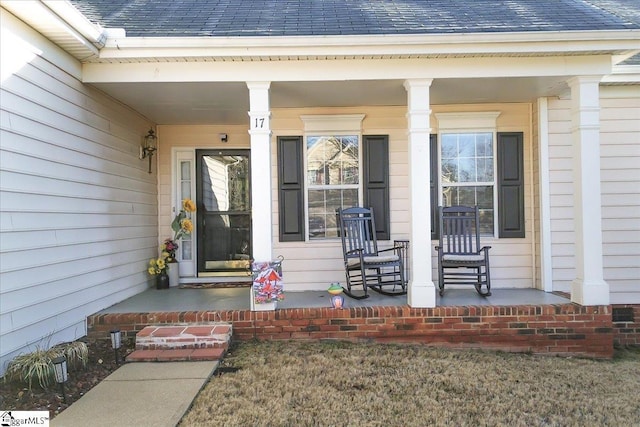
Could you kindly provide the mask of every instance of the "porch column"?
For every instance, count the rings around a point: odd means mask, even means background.
[[[579,76],[567,80],[571,90],[571,113],[572,117],[571,128],[573,159],[574,189],[575,251],[576,269],[576,277],[572,283],[571,301],[583,305],[609,305],[609,287],[603,278],[602,217],[601,208],[600,149],[599,88],[600,76]]]
[[[408,304],[412,307],[436,307],[436,292],[432,277],[431,221],[430,196],[430,98],[430,86],[433,79],[413,79],[405,81],[404,85],[408,95],[408,136],[410,215],[410,249],[411,277],[408,288]]]
[[[250,99],[250,108],[249,115],[250,119],[251,177],[252,234],[253,258],[257,261],[268,261],[272,259],[272,226],[273,228],[271,197],[272,192],[271,183],[271,139],[269,94],[270,82],[247,82]]]

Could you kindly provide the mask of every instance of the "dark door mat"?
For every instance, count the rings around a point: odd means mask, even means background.
[[[181,289],[212,289],[233,288],[250,287],[252,284],[252,282],[216,282],[212,283],[201,283],[183,284],[178,287]]]

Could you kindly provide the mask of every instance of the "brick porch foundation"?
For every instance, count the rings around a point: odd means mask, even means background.
[[[612,308],[612,322],[614,334],[614,341],[616,345],[625,346],[640,346],[640,305],[614,305]]]
[[[458,348],[480,348],[516,352],[527,352],[609,358],[613,356],[614,337],[620,332],[612,326],[612,306],[583,306],[570,303],[554,305],[488,306],[440,307],[432,308],[386,307],[350,308],[341,310],[322,308],[283,309],[269,312],[253,312],[246,310],[112,314],[101,314],[88,317],[88,335],[97,338],[106,338],[111,330],[117,327],[127,336],[132,337],[145,326],[178,323],[227,322],[233,324],[233,338],[239,340],[257,339],[274,340],[316,340],[329,339],[380,342],[409,342]]]

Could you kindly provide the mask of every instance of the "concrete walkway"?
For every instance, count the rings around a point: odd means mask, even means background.
[[[51,426],[68,427],[90,427],[130,425],[142,427],[175,427],[190,406],[193,400],[216,369],[219,361],[200,361],[192,362],[128,363],[119,368],[51,421]]]

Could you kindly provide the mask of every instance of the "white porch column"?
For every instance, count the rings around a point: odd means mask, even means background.
[[[576,277],[572,284],[571,300],[582,305],[609,305],[609,287],[603,278],[602,220],[601,206],[600,152],[599,83],[602,77],[594,76],[579,76],[567,80],[571,90],[571,107],[572,123],[571,128],[573,155],[575,243]]]
[[[251,141],[251,186],[253,258],[257,261],[268,261],[272,259],[272,229],[273,225],[271,199],[271,139],[269,94],[270,82],[247,82],[250,98],[250,128],[249,132]]]
[[[436,307],[436,291],[432,278],[430,214],[430,113],[430,86],[433,79],[413,79],[405,81],[404,85],[408,95],[408,145],[409,167],[410,212],[410,249],[411,277],[408,289],[408,304],[412,307]]]

